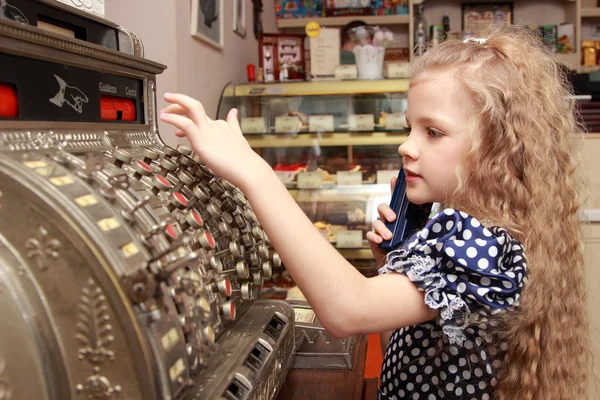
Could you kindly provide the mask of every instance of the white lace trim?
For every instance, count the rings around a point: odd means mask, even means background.
[[[467,326],[469,321],[470,311],[467,305],[458,294],[451,300],[447,294],[440,290],[446,286],[446,282],[443,278],[441,273],[433,271],[436,262],[429,256],[412,255],[408,257],[409,252],[404,249],[390,251],[387,256],[387,264],[378,270],[379,274],[387,273],[392,271],[396,272],[405,273],[412,282],[419,284],[418,286],[425,291],[425,304],[432,309],[441,309],[440,312],[442,330],[447,336],[451,344],[455,344],[462,345],[465,340],[464,330]]]

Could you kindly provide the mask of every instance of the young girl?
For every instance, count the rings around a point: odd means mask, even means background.
[[[186,136],[197,153],[214,172],[238,186],[245,193],[261,223],[289,271],[329,332],[340,337],[395,329],[384,357],[379,394],[380,399],[474,399],[585,399],[588,343],[584,301],[583,266],[578,217],[577,139],[581,132],[574,119],[573,104],[566,100],[570,92],[557,65],[536,36],[523,29],[501,25],[478,40],[445,42],[415,60],[408,97],[407,121],[412,128],[409,138],[399,149],[406,175],[408,198],[414,203],[441,202],[446,208],[430,220],[424,228],[387,255],[376,246],[391,234],[379,220],[368,237],[378,262],[385,264],[377,277],[364,278],[317,232],[266,162],[253,152],[241,134],[235,109],[222,122],[209,119],[199,102],[180,94],[164,94],[171,105],[161,112],[161,119],[178,127],[177,136]],[[381,218],[392,221],[396,216],[387,205],[379,205]]]

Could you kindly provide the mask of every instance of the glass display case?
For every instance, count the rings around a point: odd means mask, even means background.
[[[401,165],[398,147],[405,139],[407,131],[405,118],[408,81],[401,78],[371,81],[347,81],[291,82],[271,84],[230,84],[225,87],[220,102],[217,117],[223,119],[231,108],[238,108],[242,130],[252,148],[269,163],[318,230],[348,259],[364,274],[376,273],[366,237],[366,232],[372,229],[372,222],[378,217],[377,204],[390,201],[390,178],[396,176]]]

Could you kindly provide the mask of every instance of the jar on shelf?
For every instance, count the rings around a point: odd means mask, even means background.
[[[584,66],[592,66],[597,65],[597,58],[596,54],[595,42],[591,40],[582,40],[582,46],[583,58],[582,62]]]

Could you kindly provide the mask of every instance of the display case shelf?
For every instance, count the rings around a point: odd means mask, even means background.
[[[394,92],[407,92],[409,84],[409,79],[382,79],[380,80],[338,80],[299,82],[273,83],[261,84],[241,84],[226,87],[223,93],[224,98],[234,96],[240,97],[291,96],[312,96],[360,94],[380,94]]]
[[[276,22],[279,29],[292,28],[303,28],[310,22],[316,22],[323,26],[343,26],[352,21],[359,19],[370,25],[394,25],[409,24],[410,18],[408,14],[404,15],[394,15],[372,16],[351,16],[329,17],[301,18],[296,18],[280,19]]]
[[[354,133],[334,133],[330,134],[324,133],[319,134],[313,133],[303,133],[296,135],[262,135],[258,136],[250,135],[245,136],[248,142],[252,148],[296,147],[312,147],[317,139],[319,146],[340,146],[373,145],[401,145],[406,139],[407,135],[403,133],[373,132],[356,132]]]

